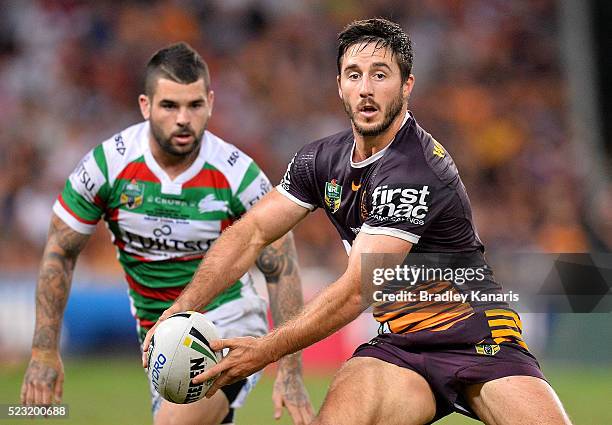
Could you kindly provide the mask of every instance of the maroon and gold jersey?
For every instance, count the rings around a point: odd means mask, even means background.
[[[376,235],[387,235],[403,239],[413,244],[411,253],[457,255],[468,259],[468,266],[484,266],[486,278],[466,285],[456,285],[453,281],[433,280],[425,283],[432,292],[449,291],[454,292],[477,291],[488,295],[501,293],[501,286],[494,281],[492,273],[483,256],[484,247],[478,236],[473,220],[470,202],[454,161],[444,147],[417,123],[409,112],[393,141],[380,151],[360,163],[352,161],[355,147],[353,132],[349,129],[306,145],[294,156],[277,190],[296,203],[311,210],[322,207],[341,236],[347,252],[359,232]],[[388,326],[392,332],[404,334],[422,331],[447,331],[469,318],[471,323],[479,315],[483,324],[487,324],[492,311],[502,314],[495,327],[487,326],[487,337],[495,336],[497,342],[512,340],[522,343],[520,321],[505,301],[490,300],[496,297],[489,297],[488,301],[424,302],[419,300],[378,304],[374,311],[375,318]]]
[[[323,208],[338,231],[346,246],[350,246],[359,231],[371,234],[385,234],[404,239],[414,244],[413,252],[463,252],[484,249],[473,224],[469,199],[452,158],[434,138],[416,123],[409,114],[394,140],[385,148],[362,162],[355,163],[352,159],[355,147],[352,130],[348,130],[304,146],[293,158],[283,179],[277,189],[299,204],[310,209]]]

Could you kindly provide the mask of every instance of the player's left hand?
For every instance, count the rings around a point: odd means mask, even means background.
[[[274,384],[272,397],[274,405],[274,416],[275,420],[279,420],[282,416],[283,406],[286,407],[293,421],[294,425],[307,425],[313,420],[314,412],[308,394],[303,382],[300,370],[296,368],[289,368],[280,366]]]
[[[230,349],[229,353],[216,365],[193,378],[192,382],[196,384],[202,383],[208,380],[216,377],[214,383],[205,396],[208,398],[212,397],[221,387],[225,386],[247,377],[262,369],[267,365],[276,360],[269,354],[269,346],[262,342],[262,338],[246,337],[238,337],[240,338],[220,339],[210,342],[212,351],[221,351],[226,348]]]
[[[143,342],[142,349],[142,364],[145,369],[148,367],[148,353],[150,344],[153,336],[157,327],[162,321],[166,319],[173,314],[180,312],[185,310],[181,310],[183,307],[176,302],[171,307],[164,311],[155,324],[148,331]]]

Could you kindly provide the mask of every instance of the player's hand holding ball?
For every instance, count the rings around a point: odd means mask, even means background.
[[[212,385],[214,381],[214,375],[204,381],[195,382],[191,379],[216,365],[222,358],[221,351],[211,348],[211,344],[219,338],[215,327],[203,314],[195,312],[182,312],[171,315],[160,323],[156,327],[145,352],[148,375],[153,386],[163,398],[171,402],[181,404],[191,403],[200,400]]]
[[[215,378],[214,382],[206,394],[207,399],[211,397],[222,387],[247,377],[260,370],[269,364],[278,360],[279,356],[275,356],[269,349],[270,345],[266,343],[265,337],[256,338],[254,337],[239,337],[228,339],[220,339],[211,343],[211,349],[222,352],[225,349],[230,349],[229,353],[217,364],[196,376],[193,380],[196,383],[200,383],[207,382],[211,379]]]

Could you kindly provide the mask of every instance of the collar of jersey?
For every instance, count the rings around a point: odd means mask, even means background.
[[[350,163],[351,167],[356,168],[362,168],[367,166],[373,163],[383,156],[390,145],[395,141],[395,136],[388,145],[384,148],[370,157],[364,160],[359,162],[355,162],[352,160],[356,144],[354,139],[350,155]],[[407,121],[410,116],[410,112],[407,112],[400,127],[400,131]]]
[[[182,191],[182,185],[190,180],[198,174],[202,170],[204,163],[203,147],[207,145],[207,131],[205,131],[198,156],[191,166],[172,181],[168,175],[155,160],[150,149],[149,142],[149,128],[146,132],[147,136],[144,141],[145,145],[144,152],[144,157],[146,165],[159,180],[161,183],[161,193],[172,195],[180,195]]]

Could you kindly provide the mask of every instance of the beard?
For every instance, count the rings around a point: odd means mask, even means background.
[[[401,111],[404,103],[404,99],[401,91],[396,97],[392,99],[387,109],[382,122],[374,127],[367,128],[357,123],[355,117],[356,113],[347,101],[343,99],[344,108],[354,126],[355,130],[362,136],[367,137],[375,137],[385,132]],[[379,112],[382,109],[378,108]]]
[[[150,129],[154,139],[160,148],[167,154],[177,157],[186,157],[190,155],[195,151],[199,149],[206,126],[203,127],[201,131],[197,134],[190,126],[186,126],[180,129],[175,131],[169,135],[166,135],[162,129],[151,120],[150,121]],[[172,137],[179,135],[187,135],[187,134],[191,135],[194,139],[193,143],[189,146],[177,146],[172,144]]]

